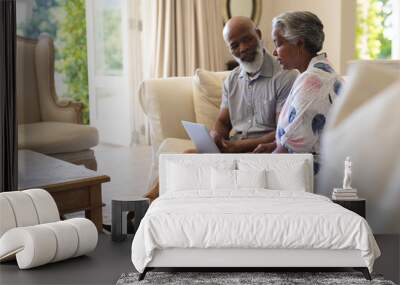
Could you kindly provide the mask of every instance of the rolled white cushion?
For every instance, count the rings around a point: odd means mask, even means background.
[[[54,262],[88,253],[96,247],[98,239],[97,229],[91,221],[83,218],[77,218],[69,220],[26,227],[20,227],[9,230],[0,238],[0,261],[8,260],[15,255],[20,269],[26,269],[36,267],[47,263]]]
[[[98,232],[93,222],[87,219],[83,218],[75,218],[73,219],[66,220],[63,222],[68,223],[74,227],[78,234],[78,246],[76,251],[74,257],[85,254],[95,249],[97,244],[98,238]]]
[[[13,191],[11,192],[5,192],[1,193],[9,202],[13,211],[15,218],[17,227],[23,227],[28,226],[35,225],[39,223],[38,216],[33,202],[29,195],[21,191]]]
[[[39,222],[41,224],[55,222],[60,220],[60,218],[57,206],[53,198],[50,193],[45,190],[41,189],[29,189],[22,192],[29,195],[33,202],[36,209],[36,212],[38,216]]]
[[[0,196],[0,237],[6,232],[11,229],[17,227],[16,222],[13,210],[9,201],[1,193]]]
[[[74,227],[70,224],[64,221],[62,222],[58,222],[43,224],[43,226],[48,228],[53,232],[56,237],[57,243],[57,247],[56,252],[51,262],[56,262],[62,260],[67,259],[74,256],[78,248],[78,240],[79,242],[78,234]]]
[[[17,254],[16,255],[17,262],[20,269],[26,269],[42,265],[51,262],[55,255],[57,246],[57,240],[52,230],[42,225],[35,225],[37,226],[21,227],[15,228],[8,231],[0,238],[0,260],[5,259],[11,255]]]

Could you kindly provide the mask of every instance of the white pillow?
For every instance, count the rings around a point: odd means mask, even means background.
[[[189,166],[182,164],[177,163],[169,162],[167,172],[168,176],[167,181],[167,187],[168,191],[179,191],[205,189],[211,189],[210,180],[210,175],[211,167],[203,166]]]
[[[212,168],[211,173],[211,178],[212,184],[211,188],[214,190],[222,189],[229,190],[235,190],[236,188],[236,170],[228,170]]]
[[[253,170],[249,171],[245,170],[228,170],[218,169],[212,168],[211,172],[212,190],[238,190],[242,188],[267,188],[266,171],[264,170]]]
[[[288,160],[282,161],[248,160],[238,160],[238,170],[256,171],[262,169],[266,169],[267,178],[266,180],[268,189],[275,190],[302,191],[306,191],[308,188],[307,175],[307,164],[303,161]]]
[[[211,168],[219,169],[225,171],[229,171],[235,169],[236,164],[236,160],[216,160],[211,164],[207,159],[191,160],[188,153],[185,158],[167,162],[166,167],[166,175],[167,173],[166,181],[167,191],[203,190],[211,190]]]
[[[267,188],[267,171],[264,169],[260,170],[250,170],[252,171],[246,170],[236,170],[236,175],[237,187],[240,188]]]

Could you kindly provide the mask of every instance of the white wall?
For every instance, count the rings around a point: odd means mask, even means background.
[[[328,53],[328,57],[338,72],[345,74],[346,62],[354,58],[354,54],[356,10],[356,0],[300,0],[262,0],[262,14],[260,24],[260,28],[263,33],[267,48],[272,51],[274,45],[271,41],[271,22],[274,17],[284,12],[293,11],[309,11],[315,13],[321,20],[324,25],[325,39],[323,51]]]
[[[354,59],[355,49],[355,34],[356,12],[356,0],[300,0],[262,0],[262,11],[259,25],[264,43],[268,50],[273,51],[273,44],[271,40],[271,24],[274,17],[284,12],[300,10],[305,10],[313,12],[320,18],[324,25],[325,39],[323,51],[327,53],[330,60],[338,72],[345,75],[347,61]],[[231,59],[228,49],[226,48],[225,61]]]

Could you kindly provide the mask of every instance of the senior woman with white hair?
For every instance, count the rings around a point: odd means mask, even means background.
[[[323,25],[318,17],[310,12],[286,12],[273,19],[272,26],[272,37],[275,47],[273,54],[278,60],[284,69],[297,69],[301,73],[294,83],[278,119],[276,135],[276,142],[277,146],[274,152],[280,153],[284,152],[295,153],[313,153],[316,157],[314,165],[314,174],[318,173],[319,169],[318,159],[320,143],[320,137],[326,121],[326,117],[332,104],[339,92],[343,80],[334,70],[325,53],[319,54],[323,46],[324,38]],[[253,152],[262,152],[270,148],[269,144],[260,144]]]

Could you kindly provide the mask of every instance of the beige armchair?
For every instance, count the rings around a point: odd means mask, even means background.
[[[149,121],[150,129],[150,137],[153,155],[152,167],[149,180],[149,189],[158,178],[158,158],[161,153],[181,153],[186,150],[194,147],[182,126],[181,120],[203,123],[210,129],[213,125],[219,112],[219,107],[221,99],[223,81],[230,72],[212,72],[198,69],[194,76],[186,77],[174,77],[162,79],[153,79],[145,80],[141,85],[139,91],[139,99],[141,106]]]
[[[82,104],[66,100],[59,100],[55,92],[54,73],[54,50],[53,41],[48,35],[42,34],[37,40],[33,40],[21,37],[17,37],[17,108],[18,132],[18,149],[29,149],[76,164],[81,164],[92,170],[97,170],[97,165],[92,147],[98,145],[98,132],[96,128],[81,124],[81,118]]]

